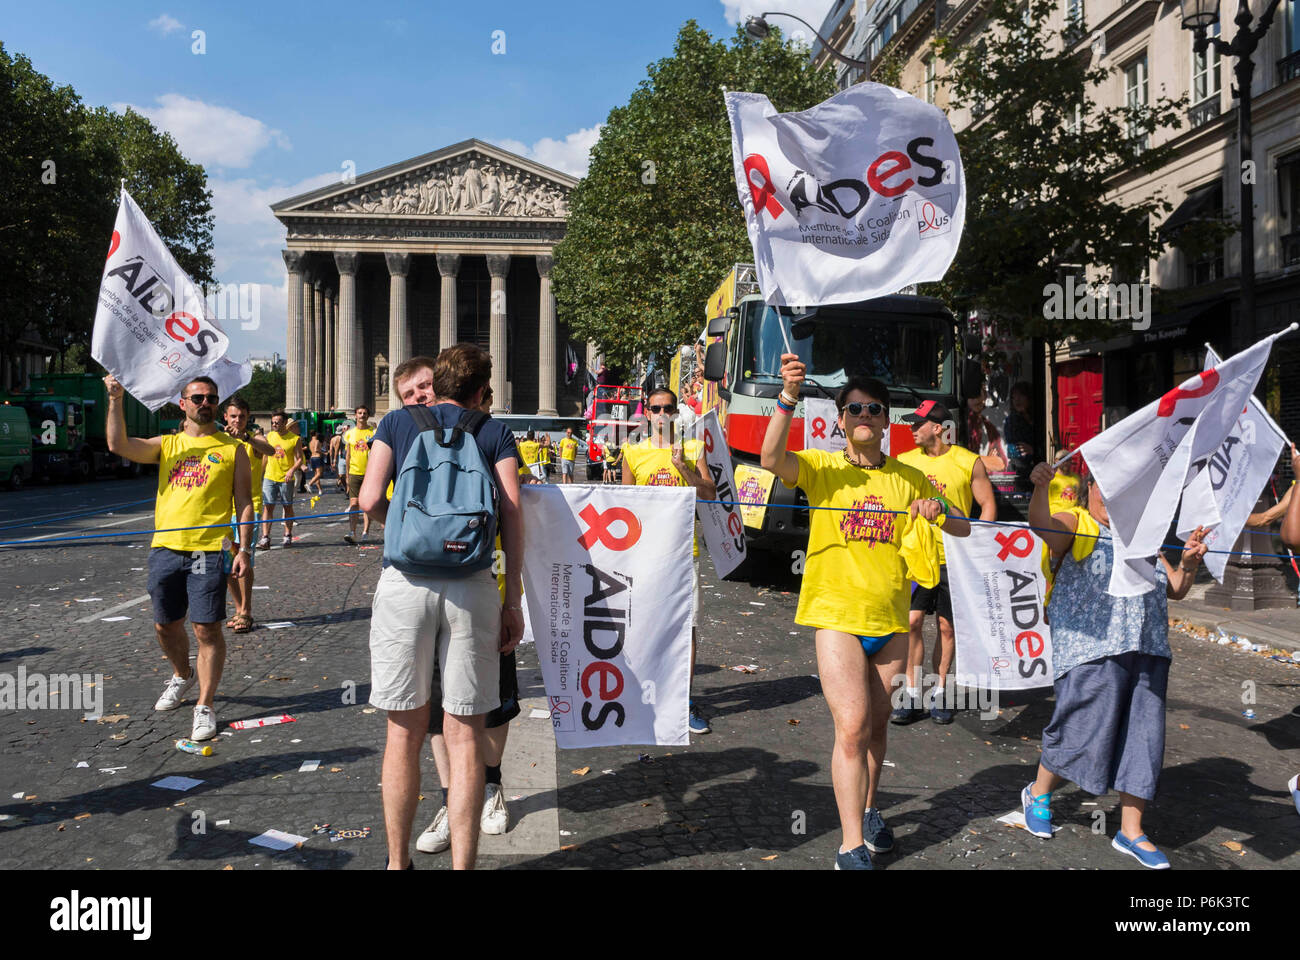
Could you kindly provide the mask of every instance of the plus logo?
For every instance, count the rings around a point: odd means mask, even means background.
[[[621,551],[629,549],[637,543],[641,535],[642,527],[636,515],[629,509],[617,506],[611,507],[603,511],[598,511],[594,504],[589,503],[577,514],[589,528],[577,541],[585,549],[590,550],[598,541],[613,551]],[[622,522],[624,529],[623,536],[617,536],[609,529],[616,522]]]

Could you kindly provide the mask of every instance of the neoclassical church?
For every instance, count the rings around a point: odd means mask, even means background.
[[[274,204],[271,209],[287,230],[284,258],[288,277],[287,406],[289,410],[350,410],[359,403],[370,403],[380,415],[396,403],[389,371],[411,356],[436,354],[442,347],[461,341],[477,342],[492,353],[494,411],[543,416],[577,416],[581,408],[581,381],[564,386],[565,358],[570,339],[566,325],[558,320],[551,284],[552,248],[564,235],[569,198],[577,179],[479,140],[470,140]],[[592,348],[573,342],[577,356],[592,360]]]

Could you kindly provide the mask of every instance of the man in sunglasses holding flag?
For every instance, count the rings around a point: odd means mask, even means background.
[[[676,434],[675,422],[678,412],[677,396],[672,390],[665,388],[652,389],[646,396],[644,409],[649,429],[645,439],[637,443],[627,442],[623,447],[622,483],[626,485],[692,486],[699,500],[716,500],[716,485],[707,473],[702,442],[695,439],[686,440]],[[691,658],[691,676],[693,680],[700,608],[699,536],[698,528],[693,538],[694,594]],[[709,734],[712,730],[691,700],[689,711],[689,730],[696,734]]]
[[[148,560],[148,591],[152,601],[157,639],[174,670],[155,706],[157,712],[175,710],[197,681],[199,687],[190,737],[207,741],[218,734],[212,702],[224,668],[225,648],[222,630],[228,574],[239,580],[248,572],[251,534],[243,536],[232,559],[224,546],[233,502],[243,530],[252,530],[251,466],[242,441],[217,427],[218,389],[214,380],[202,375],[185,384],[178,402],[186,418],[176,434],[145,438],[128,437],[123,412],[123,387],[112,374],[104,378],[108,395],[107,440],[110,451],[136,463],[159,465],[154,537]],[[198,642],[197,662],[191,666],[185,620],[188,613]]]
[[[889,425],[889,390],[883,382],[869,377],[849,377],[835,400],[848,447],[838,452],[818,449],[788,450],[787,441],[806,366],[793,352],[782,356],[783,387],[763,440],[760,463],[789,487],[801,487],[811,508],[806,559],[795,622],[815,629],[818,673],[835,728],[831,777],[843,833],[835,861],[835,870],[872,870],[871,854],[892,850],[893,837],[875,804],[884,760],[894,678],[903,672],[908,652],[910,571],[928,565],[932,580],[937,580],[937,550],[920,518],[939,525],[947,536],[968,536],[971,527],[962,509],[943,498],[922,472],[885,455],[880,447]]]

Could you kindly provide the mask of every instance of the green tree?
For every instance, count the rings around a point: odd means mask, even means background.
[[[276,368],[259,367],[254,369],[249,383],[238,392],[243,397],[254,411],[273,411],[284,407],[286,395],[286,371]]]
[[[966,181],[967,215],[960,249],[939,291],[960,314],[972,308],[995,320],[1019,340],[1042,337],[1047,347],[1054,410],[1059,411],[1055,371],[1056,348],[1070,339],[1093,339],[1118,333],[1120,325],[1111,320],[1045,316],[1046,288],[1072,274],[1081,285],[1088,267],[1098,282],[1136,282],[1169,241],[1152,224],[1172,208],[1166,197],[1151,195],[1121,202],[1116,195],[1117,177],[1156,171],[1174,156],[1169,143],[1147,147],[1157,132],[1180,127],[1187,100],[1158,97],[1148,106],[1102,107],[1093,93],[1119,68],[1089,65],[1089,55],[1068,52],[1047,22],[1059,5],[1053,0],[992,0],[986,28],[974,42],[939,36],[934,47],[948,68],[942,79],[949,87],[952,107],[971,107],[975,120],[958,134]],[[1197,228],[1222,237],[1222,223]]]
[[[0,43],[0,141],[7,148],[0,152],[0,278],[0,354],[30,328],[63,354],[73,351],[76,363],[86,363],[100,280],[117,210],[120,183],[122,179],[182,267],[200,286],[213,283],[211,196],[202,167],[184,159],[174,141],[137,113],[116,114],[104,108],[87,109],[71,86],[57,85],[34,69],[28,57],[8,54]]]
[[[556,246],[554,271],[556,299],[575,337],[595,342],[611,364],[630,365],[638,354],[666,356],[675,344],[693,341],[703,323],[705,302],[732,263],[753,259],[733,173],[730,130],[723,99],[723,88],[764,93],[781,112],[809,108],[835,92],[830,74],[812,69],[805,47],[787,45],[776,30],[759,42],[739,28],[730,45],[713,39],[692,20],[680,29],[672,56],[654,63],[626,105],[612,110],[592,152],[588,174],[574,190],[565,239]]]

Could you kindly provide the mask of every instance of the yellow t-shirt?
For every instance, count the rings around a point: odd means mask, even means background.
[[[654,447],[648,437],[637,443],[625,443],[622,449],[626,463],[632,472],[636,485],[663,486],[690,486],[673,465],[671,447]],[[704,454],[703,442],[697,440],[688,440],[683,445],[683,459],[690,468],[698,469],[697,464]],[[693,537],[693,555],[699,557],[698,535]]]
[[[344,442],[349,450],[348,471],[349,476],[364,476],[368,459],[370,444],[375,432],[373,427],[364,429],[353,426],[344,435]]]
[[[155,529],[160,531],[181,527],[204,526],[208,529],[182,530],[155,533],[151,545],[181,551],[218,551],[229,531],[236,458],[241,442],[222,431],[195,438],[183,432],[162,436],[155,513]]]
[[[811,510],[809,539],[802,586],[795,621],[800,625],[874,637],[907,631],[910,593],[905,563],[899,551],[909,518],[891,513],[847,512],[846,507],[857,510],[906,511],[914,500],[935,497],[938,492],[922,472],[887,456],[881,469],[869,470],[848,463],[841,453],[809,448],[795,453],[800,465],[796,485],[804,490],[811,506],[839,508]]]
[[[539,445],[539,455],[541,463],[547,465],[551,464],[551,447],[547,445]]]
[[[560,456],[563,461],[574,462],[577,454],[578,442],[575,438],[565,437],[559,441]]]
[[[267,457],[264,475],[266,479],[279,483],[285,481],[295,460],[295,453],[300,443],[300,437],[292,433],[280,434],[272,430],[267,435],[266,440],[276,451],[275,457]]]
[[[265,457],[254,450],[251,443],[247,441],[239,441],[245,450],[250,462],[252,499],[255,518],[259,517],[262,509],[261,487],[266,464]],[[237,515],[237,511],[232,496],[232,515]]]
[[[538,456],[539,446],[536,441],[522,440],[518,442],[517,447],[525,465],[530,466],[534,464],[538,461]]]
[[[978,455],[960,446],[953,445],[943,454],[936,457],[928,456],[920,447],[907,450],[898,456],[898,460],[921,471],[941,495],[969,516],[973,505],[973,493],[971,483],[974,466],[979,459]],[[941,532],[936,531],[939,561],[942,565],[946,560]]]
[[[1083,485],[1080,476],[1071,473],[1058,471],[1052,478],[1049,485],[1049,507],[1052,514],[1068,512],[1079,505]]]

